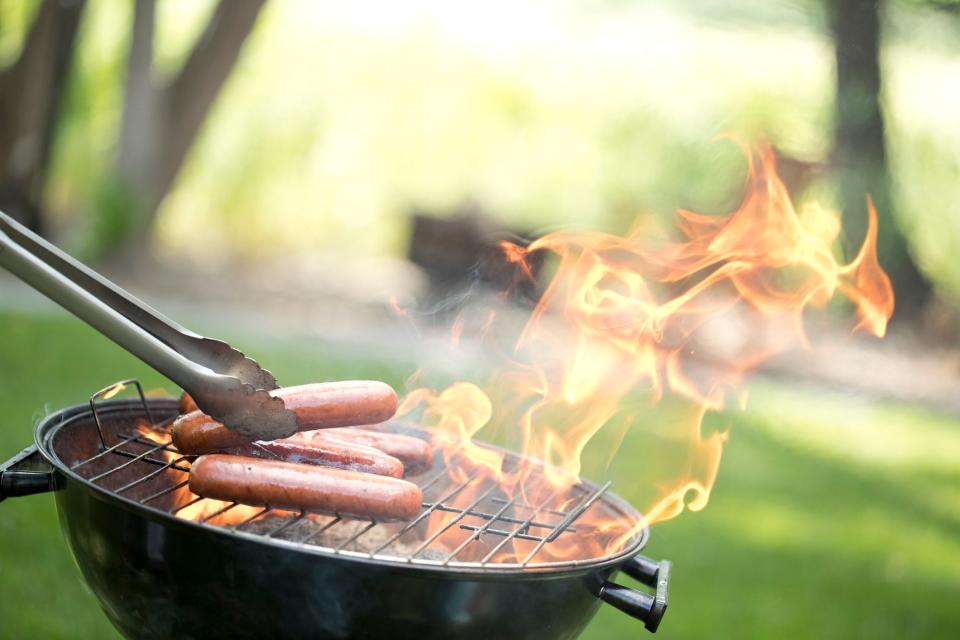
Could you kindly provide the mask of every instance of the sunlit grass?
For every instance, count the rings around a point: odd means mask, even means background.
[[[907,407],[881,403],[870,397],[851,393],[824,393],[811,389],[797,391],[769,382],[757,382],[752,387],[751,410],[770,419],[760,425],[773,436],[793,446],[809,449],[821,454],[892,471],[950,473],[957,470],[957,462],[960,458],[960,440],[957,436],[958,422],[953,418],[931,413],[918,420],[917,410]],[[810,394],[816,394],[817,402],[810,403]]]

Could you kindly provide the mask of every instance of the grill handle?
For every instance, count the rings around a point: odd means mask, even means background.
[[[4,463],[0,464],[0,502],[9,497],[16,497],[52,491],[58,488],[54,469],[39,453],[36,445],[32,445]]]
[[[671,564],[668,560],[657,561],[638,555],[627,561],[621,568],[624,573],[646,585],[655,588],[655,595],[620,585],[609,580],[602,584],[597,595],[600,599],[633,617],[645,622],[645,629],[655,633],[668,606],[668,592]]]

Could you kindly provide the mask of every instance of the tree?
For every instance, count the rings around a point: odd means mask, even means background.
[[[97,253],[108,253],[120,247],[140,249],[149,235],[156,212],[172,185],[214,102],[236,62],[266,0],[220,0],[182,67],[169,81],[159,82],[153,72],[156,0],[136,0],[124,90],[124,109],[117,148],[115,176],[104,190],[107,195],[97,206]],[[49,163],[85,0],[43,0],[16,62],[0,72],[0,206],[39,232],[44,230],[43,196]]]
[[[65,86],[71,65],[79,23],[86,4],[85,0],[43,0],[17,59],[8,67],[0,71],[0,208],[18,218],[34,231],[42,234],[45,230],[42,197]]]
[[[152,73],[155,25],[155,0],[139,0],[135,6],[124,96],[124,108],[117,160],[117,193],[120,202],[118,224],[107,235],[107,250],[117,243],[138,251],[148,236],[157,211],[163,199],[172,186],[190,149],[256,21],[266,0],[221,0],[179,72],[169,82],[160,85]]]
[[[867,227],[866,194],[870,194],[875,201],[879,222],[878,251],[882,263],[890,275],[897,300],[897,315],[910,314],[920,310],[930,298],[931,286],[919,270],[909,251],[908,243],[894,217],[887,170],[883,115],[881,107],[881,72],[879,55],[881,16],[881,0],[837,0],[828,3],[835,47],[836,71],[836,111],[832,164],[838,178],[840,202],[846,234],[852,244],[860,243]]]

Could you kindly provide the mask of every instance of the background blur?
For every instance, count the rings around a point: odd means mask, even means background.
[[[880,214],[880,260],[893,279],[898,307],[886,341],[851,340],[827,318],[815,327],[817,349],[772,360],[751,385],[750,411],[729,416],[732,431],[709,508],[654,527],[650,555],[675,560],[675,577],[662,637],[955,637],[960,627],[960,319],[960,3],[949,0],[678,1],[582,0],[357,2],[141,0],[0,0],[0,207],[193,329],[228,339],[272,369],[284,383],[373,376],[397,385],[437,352],[430,325],[444,326],[452,294],[498,283],[497,271],[483,268],[493,238],[575,227],[623,233],[641,213],[667,219],[677,207],[718,214],[733,209],[741,193],[746,161],[733,144],[710,141],[720,133],[764,134],[777,148],[781,174],[796,199],[815,198],[844,212],[841,250],[851,257],[865,230],[864,193],[872,193]],[[34,420],[118,379],[137,375],[151,388],[171,384],[4,273],[0,278],[0,459],[29,444]],[[7,500],[0,515],[0,637],[105,638],[114,633],[80,579],[59,532],[52,498]],[[642,636],[642,625],[605,606],[586,633],[588,639]],[[630,436],[610,473],[616,491],[630,498]],[[398,303],[415,311],[422,329],[416,336],[390,309]],[[474,365],[468,351],[440,363],[453,375]]]

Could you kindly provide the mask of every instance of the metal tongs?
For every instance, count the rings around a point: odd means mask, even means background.
[[[200,409],[233,430],[256,439],[274,439],[291,435],[296,431],[296,415],[286,408],[282,400],[271,396],[268,391],[278,388],[276,378],[256,362],[223,341],[199,336],[165,317],[121,288],[0,212],[0,265],[84,321],[184,389],[193,397]]]

